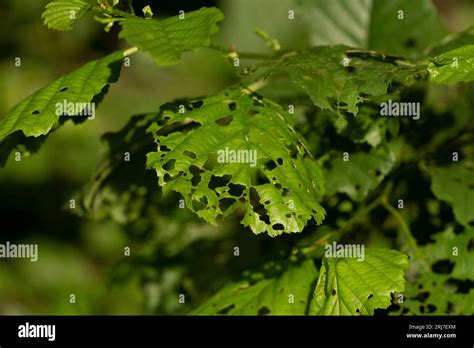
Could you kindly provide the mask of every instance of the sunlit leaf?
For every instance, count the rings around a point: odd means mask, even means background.
[[[164,121],[150,126],[159,150],[148,154],[148,167],[155,169],[164,192],[172,190],[183,195],[187,207],[209,222],[215,224],[218,218],[227,216],[236,211],[243,213],[242,223],[251,228],[254,233],[267,233],[271,236],[293,232],[300,232],[311,218],[320,224],[326,212],[319,204],[324,191],[324,180],[320,169],[307,150],[303,138],[294,130],[292,117],[281,107],[270,100],[247,94],[239,88],[231,88],[215,96],[191,103],[191,110],[182,113],[169,111],[163,114]]]
[[[391,293],[403,291],[405,284],[404,274],[408,266],[407,256],[395,250],[383,249],[373,249],[367,248],[362,262],[357,258],[324,258],[311,306],[310,314],[321,315],[373,315],[376,308],[387,308],[391,303]]]

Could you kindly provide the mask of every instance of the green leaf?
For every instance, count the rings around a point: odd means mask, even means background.
[[[389,134],[393,136],[397,136],[399,129],[399,122],[398,118],[380,117],[380,108],[369,107],[362,105],[359,113],[354,117],[347,117],[343,119],[346,123],[343,129],[340,130],[336,128],[339,134],[350,139],[355,143],[367,143],[373,147],[377,147],[381,144],[385,142]],[[336,126],[339,119],[332,117],[332,119]]]
[[[218,32],[218,28],[217,23],[225,19],[223,14],[218,8],[202,8],[202,9],[184,14],[184,19],[180,19],[179,15],[162,20],[135,18],[128,18],[121,22],[122,28],[120,36],[143,51],[149,52],[154,60],[159,64],[172,64],[178,62],[182,53],[186,51],[194,51],[202,47],[210,46],[210,37]]]
[[[391,303],[391,293],[404,291],[405,282],[404,274],[408,266],[407,256],[397,251],[386,249],[365,249],[364,261],[358,261],[358,258],[324,258],[311,306],[310,314],[319,315],[373,315],[376,308],[387,308]]]
[[[370,23],[372,0],[340,0],[336,1],[314,0],[298,0],[297,3],[301,8],[301,12],[304,20],[308,23],[310,39],[310,44],[316,46],[342,44],[353,47],[368,48],[368,32]]]
[[[392,314],[415,315],[474,315],[474,288],[467,291],[461,289],[461,283],[449,280],[449,276],[430,272],[425,272],[418,275],[415,281],[411,282],[407,282],[406,290],[403,294],[404,298],[402,303],[399,303],[400,309]]]
[[[397,81],[408,84],[410,79],[415,76],[411,66],[400,66],[396,64],[389,58],[370,52],[352,50],[344,46],[335,46],[333,47],[317,47],[301,53],[284,56],[271,62],[262,64],[256,68],[268,68],[265,78],[281,71],[287,72],[295,84],[301,86],[311,99],[315,105],[322,109],[327,109],[340,113],[344,111],[356,115],[358,111],[358,104],[373,96],[385,95],[392,82]]]
[[[431,188],[436,197],[451,204],[453,209],[454,214],[457,221],[464,225],[472,224],[474,221],[474,171],[472,167],[469,167],[463,164],[454,164],[448,167],[438,167],[433,170],[432,184]]]
[[[455,265],[450,273],[450,276],[462,280],[474,280],[474,252],[473,248],[470,244],[470,242],[474,237],[474,228],[466,228],[461,234],[456,234],[450,227],[443,232],[435,234],[432,238],[435,243],[430,243],[425,246],[420,247],[420,251],[424,258],[432,265],[441,260],[448,260]]]
[[[316,0],[300,0],[296,2],[300,5],[303,18],[310,28],[310,41],[312,45],[328,45],[343,44],[348,46],[378,50],[386,53],[413,57],[420,56],[426,47],[432,43],[440,40],[445,34],[446,30],[435,8],[430,0],[393,0],[389,1],[381,0],[340,0],[336,1]]]
[[[395,156],[391,151],[384,147],[380,147],[367,152],[348,153],[349,157],[345,162],[343,153],[338,153],[328,164],[328,168],[325,174],[327,181],[327,195],[329,196],[339,192],[345,193],[355,201],[361,201],[374,189],[381,183],[383,179],[391,170],[395,162]]]
[[[284,262],[273,262],[265,264],[260,270],[253,272],[246,272],[241,280],[229,283],[206,302],[194,311],[192,315],[221,315],[225,314],[234,315],[305,315],[311,292],[318,274],[312,259],[300,259],[292,257]]]
[[[92,7],[93,3],[91,0],[60,0],[58,1],[53,1],[47,4],[42,16],[45,25],[52,29],[60,31],[68,31],[72,30],[74,24]]]
[[[450,84],[460,82],[470,82],[474,80],[474,45],[470,45],[462,47],[441,54],[433,58],[432,62],[428,66],[428,70],[430,74],[430,80],[439,84]]]
[[[107,133],[101,137],[106,146],[105,156],[91,182],[83,191],[78,200],[82,202],[81,209],[76,209],[75,213],[88,216],[98,220],[109,219],[121,224],[126,224],[134,222],[145,215],[144,211],[150,206],[153,197],[160,197],[156,183],[156,178],[151,172],[144,170],[146,166],[146,153],[154,149],[153,136],[146,134],[146,130],[158,117],[157,113],[150,113],[131,117],[129,121],[120,131]],[[129,161],[125,161],[124,154],[129,154]]]
[[[474,237],[474,228],[467,228],[456,235],[451,227],[443,231],[432,236],[433,242],[419,248],[420,254],[429,264],[432,270],[431,272],[421,272],[413,279],[409,279],[404,295],[405,299],[400,305],[399,313],[418,315],[474,315],[474,289],[463,290],[464,282],[474,281],[474,251],[471,244]],[[439,269],[443,264],[445,269]],[[418,273],[414,271],[409,273]]]
[[[266,232],[272,237],[282,233],[300,232],[312,217],[318,224],[324,219],[325,211],[319,204],[324,191],[324,180],[321,170],[308,152],[303,138],[294,130],[292,117],[280,106],[270,100],[247,94],[239,88],[231,88],[215,96],[191,103],[186,112],[167,111],[163,114],[165,122],[159,122],[150,127],[159,150],[148,154],[148,167],[155,169],[164,193],[172,190],[180,193],[184,198],[187,207],[212,224],[216,224],[218,218],[228,216],[236,210],[243,215],[242,223],[256,234]]]
[[[120,50],[100,59],[92,61],[73,71],[62,76],[36,92],[15,106],[4,116],[0,120],[0,162],[5,162],[11,150],[20,148],[24,143],[28,150],[37,150],[45,135],[64,122],[68,117],[57,114],[57,104],[74,103],[70,105],[80,106],[84,103],[99,103],[111,83],[117,81],[120,71],[123,54]],[[79,122],[84,121],[87,117],[70,115],[73,120]],[[40,141],[29,140],[25,137],[41,137]]]
[[[456,49],[465,46],[470,45],[474,45],[474,26],[473,26],[465,30],[457,33],[451,34],[443,38],[440,42],[435,44],[430,48],[429,53],[432,56],[440,55],[442,53]]]
[[[373,0],[372,13],[369,33],[369,48],[391,54],[412,57],[420,57],[429,45],[442,39],[447,31],[431,0],[393,0],[389,1],[381,0]],[[403,11],[403,19],[398,19],[402,13],[398,11]]]

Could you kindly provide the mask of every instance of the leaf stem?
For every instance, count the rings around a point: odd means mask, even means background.
[[[229,49],[220,45],[216,43],[210,43],[212,44],[208,47],[210,48],[221,52],[224,53],[229,56],[235,55],[236,57],[244,59],[259,59],[264,60],[274,58],[274,54],[268,54],[252,52],[238,52],[231,49]]]
[[[135,11],[133,7],[133,0],[128,0],[129,9],[132,14],[135,15]]]
[[[243,93],[248,94],[249,94],[253,93],[262,88],[268,83],[266,80],[259,80],[247,86],[243,87]]]
[[[407,223],[403,217],[398,210],[394,208],[392,204],[389,203],[387,195],[381,195],[381,203],[384,208],[397,220],[400,225],[401,229],[404,234],[407,241],[416,258],[419,260],[423,267],[427,271],[431,271],[428,265],[419,251],[417,243]]]
[[[138,47],[134,46],[136,47],[132,47],[127,49],[123,51],[123,56],[126,57],[135,53],[138,51]]]

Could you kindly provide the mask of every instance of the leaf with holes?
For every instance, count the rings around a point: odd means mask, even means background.
[[[52,29],[60,31],[67,31],[72,30],[73,26],[93,5],[93,1],[89,0],[60,0],[58,1],[53,1],[47,4],[42,16],[45,25]]]
[[[60,77],[22,101],[14,107],[4,116],[0,120],[0,162],[4,163],[10,152],[25,145],[29,150],[38,148],[46,135],[68,118],[78,122],[84,121],[86,117],[77,115],[91,115],[95,110],[96,105],[107,91],[109,84],[118,80],[123,54],[120,50],[102,58],[88,63],[75,70]],[[67,115],[66,110],[73,110],[75,114]],[[34,141],[26,137],[38,137],[38,141]],[[57,112],[62,110],[58,106],[62,107],[63,114]],[[32,141],[36,144],[31,145]]]
[[[453,267],[449,267],[449,272],[442,272],[445,273],[449,273],[451,277],[462,280],[474,280],[474,249],[474,228],[467,228],[460,234],[455,234],[451,228],[449,228],[443,232],[435,234],[432,238],[434,242],[421,247],[420,246],[420,251],[425,259],[428,261],[432,268],[436,268],[436,263],[440,262],[451,263]]]
[[[321,170],[308,152],[303,138],[294,130],[292,118],[283,108],[270,100],[247,94],[239,88],[230,88],[218,95],[194,102],[191,109],[183,113],[170,111],[163,113],[164,122],[154,124],[148,130],[154,134],[159,151],[148,154],[147,167],[155,169],[164,193],[172,190],[180,193],[184,198],[187,207],[212,224],[216,224],[218,218],[227,216],[238,210],[243,215],[242,223],[257,234],[266,232],[273,237],[283,233],[300,232],[311,219],[320,224],[326,213],[319,203],[324,193],[324,180]]]
[[[172,64],[178,62],[182,53],[186,51],[194,51],[202,47],[210,46],[210,37],[218,32],[218,28],[217,23],[225,19],[223,14],[218,8],[202,8],[202,9],[183,14],[184,18],[177,16],[172,17],[162,20],[135,18],[128,18],[121,22],[122,28],[120,36],[143,51],[149,52],[154,60],[159,64]]]
[[[368,248],[361,254],[364,258],[361,262],[359,256],[350,258],[324,257],[318,281],[311,304],[310,314],[319,315],[373,315],[375,309],[388,307],[391,303],[391,293],[404,291],[405,282],[404,274],[408,266],[408,259],[406,255],[394,250],[384,249],[375,249]],[[356,251],[355,245],[351,245],[351,252]]]
[[[264,63],[256,67],[256,69],[268,69],[265,74],[265,78],[282,71],[288,73],[293,82],[303,88],[315,105],[322,109],[328,109],[337,113],[347,112],[354,115],[358,114],[358,105],[371,96],[380,96],[386,94],[390,85],[396,81],[408,85],[416,75],[412,67],[402,67],[395,64],[389,59],[383,62],[382,57],[372,56],[370,52],[352,50],[344,46],[335,46],[331,47],[317,47],[300,53],[283,56],[270,62]]]
[[[300,315],[306,314],[309,299],[318,273],[312,260],[293,257],[283,262],[269,262],[256,272],[245,272],[241,280],[229,283],[206,302],[197,308],[192,314],[197,315]]]
[[[432,236],[433,242],[419,247],[420,253],[430,266],[432,272],[409,272],[415,274],[414,278],[408,280],[406,290],[403,294],[405,298],[400,305],[399,313],[417,315],[429,314],[434,315],[474,315],[474,290],[465,285],[474,282],[474,248],[474,228],[466,228],[456,235],[451,227],[443,231]],[[413,263],[412,268],[418,267],[417,263]]]
[[[385,143],[390,136],[394,137],[398,134],[400,122],[397,117],[380,117],[380,109],[363,105],[360,107],[360,111],[356,117],[346,117],[341,123],[341,118],[330,117],[334,125],[339,134],[351,140],[355,143],[366,143],[373,147],[377,147],[383,143]]]
[[[452,205],[453,211],[456,219],[463,225],[470,225],[474,224],[474,170],[472,167],[465,164],[454,164],[447,167],[438,167],[433,170],[432,184],[431,188],[435,196],[440,199],[446,201]]]
[[[433,58],[432,61],[427,68],[430,74],[430,80],[439,84],[451,84],[461,82],[469,82],[474,81],[474,45],[467,45],[441,54]]]
[[[345,193],[354,200],[359,201],[363,200],[367,195],[381,183],[383,179],[391,170],[395,162],[395,154],[385,147],[380,147],[371,150],[370,152],[345,153],[338,153],[335,158],[331,159],[328,163],[325,175],[327,179],[327,195],[332,195],[336,193]]]

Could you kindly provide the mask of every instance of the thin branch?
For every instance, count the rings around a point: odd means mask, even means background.
[[[401,228],[402,232],[403,232],[408,243],[415,256],[420,262],[426,271],[430,271],[430,268],[426,262],[426,261],[419,251],[417,243],[407,223],[403,217],[398,210],[393,207],[388,201],[387,196],[382,196],[381,202],[384,207],[398,222]]]

